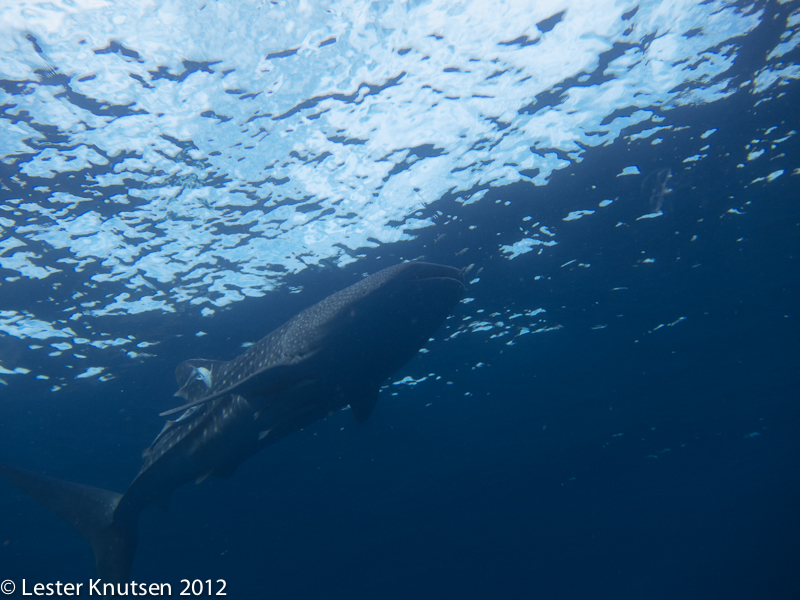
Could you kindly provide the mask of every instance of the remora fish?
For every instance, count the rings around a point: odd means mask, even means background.
[[[168,423],[143,455],[143,467],[124,494],[54,479],[0,464],[0,473],[14,485],[77,529],[92,545],[99,577],[108,582],[127,582],[136,546],[138,515],[145,506],[168,497],[175,488],[194,480],[198,483],[210,475],[227,479],[242,462],[266,446],[349,403],[357,421],[365,421],[374,407],[380,384],[413,356],[444,321],[464,291],[463,276],[456,268],[424,263],[403,263],[379,272],[301,312],[231,362],[186,361],[175,372],[188,407],[180,417]]]

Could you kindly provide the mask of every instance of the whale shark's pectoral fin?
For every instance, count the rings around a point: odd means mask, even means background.
[[[201,399],[192,401],[178,407],[159,413],[159,416],[163,417],[167,417],[182,411],[187,411],[202,404],[205,404],[214,398],[201,398]],[[181,419],[175,419],[175,422],[177,422]]]
[[[351,397],[349,404],[356,423],[363,423],[369,418],[378,400],[379,389],[375,387],[364,391]]]

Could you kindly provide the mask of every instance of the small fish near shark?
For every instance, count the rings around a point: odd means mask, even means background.
[[[165,499],[179,486],[211,476],[228,479],[240,464],[265,447],[349,404],[357,423],[367,420],[376,404],[380,385],[414,356],[446,319],[465,291],[463,272],[452,267],[420,262],[408,262],[386,268],[300,312],[231,361],[195,359],[182,362],[175,371],[180,389],[175,395],[186,401],[182,406],[167,411],[161,416],[181,415],[169,421],[143,455],[143,467],[124,494],[54,479],[0,464],[0,475],[74,527],[92,546],[99,578],[110,583],[128,582],[137,542],[137,521],[142,508]]]

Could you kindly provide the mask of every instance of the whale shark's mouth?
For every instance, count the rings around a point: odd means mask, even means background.
[[[404,274],[407,280],[425,280],[446,279],[455,281],[459,283],[464,287],[464,271],[450,266],[428,263],[414,262],[416,263],[404,263],[410,266]]]

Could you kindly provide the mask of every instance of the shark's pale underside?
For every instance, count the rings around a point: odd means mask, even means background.
[[[168,497],[179,486],[211,476],[228,478],[244,460],[268,445],[337,410],[349,405],[357,422],[366,420],[376,404],[380,385],[415,355],[450,314],[465,288],[460,270],[435,264],[408,262],[384,269],[302,311],[234,359],[227,362],[203,359],[188,360],[178,366],[176,376],[185,405],[162,414],[182,413],[168,423],[143,455],[143,467],[124,494],[48,478],[17,468],[0,465],[0,473],[13,484],[76,528],[93,546],[99,578],[109,582],[127,582],[136,546],[138,515],[145,506]]]

